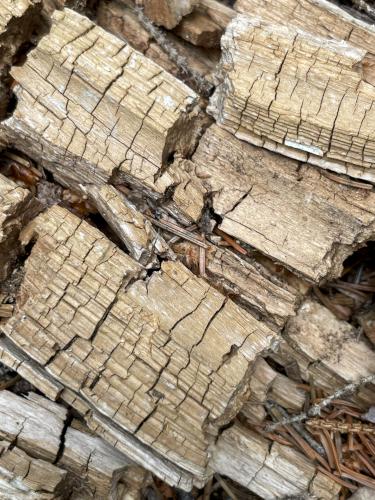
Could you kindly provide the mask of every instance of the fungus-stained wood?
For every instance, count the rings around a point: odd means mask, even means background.
[[[170,154],[176,152],[187,153],[194,141],[196,130],[195,122],[198,112],[195,105],[198,98],[194,92],[118,38],[113,36],[86,18],[66,8],[52,15],[52,28],[29,55],[23,66],[12,68],[12,75],[19,84],[13,89],[17,96],[18,104],[12,116],[3,123],[3,129],[9,141],[19,149],[48,166],[63,183],[72,185],[84,182],[98,183],[106,181],[115,173],[121,173],[152,188]]]
[[[132,257],[143,265],[151,264],[155,260],[153,257],[153,252],[164,255],[170,253],[168,245],[163,239],[153,228],[151,224],[140,212],[136,210],[135,206],[117,191],[113,186],[105,185],[99,187],[94,185],[83,186],[84,193],[87,193],[92,203],[96,206],[103,217],[127,248]]]
[[[315,281],[341,275],[343,261],[364,242],[375,236],[375,192],[341,185],[322,175],[318,169],[294,161],[237,140],[228,132],[215,125],[209,128],[203,136],[193,157],[193,175],[202,179],[203,191],[207,194],[212,193],[213,210],[223,218],[219,227],[227,233],[245,242],[282,263],[293,271]]]
[[[103,415],[116,430],[111,439],[117,443],[116,433],[133,434],[140,443],[150,447],[147,455],[155,454],[177,463],[186,476],[189,472],[198,485],[207,477],[208,446],[212,435],[235,415],[246,398],[253,364],[259,354],[272,347],[277,338],[276,332],[225,297],[178,262],[165,261],[160,271],[142,280],[140,266],[111,243],[96,229],[59,207],[53,207],[29,224],[22,234],[22,242],[36,241],[25,266],[25,276],[20,292],[19,312],[9,320],[3,329],[9,340],[61,384],[84,401],[82,413],[92,408],[99,417]],[[179,486],[189,488],[185,478]],[[132,458],[135,452],[126,453]]]
[[[28,40],[37,21],[37,15],[40,10],[42,5],[41,0],[2,0],[0,6],[0,119],[3,119],[6,113],[7,106],[10,95],[9,91],[8,70],[14,56],[23,43]]]
[[[366,51],[343,42],[316,37],[292,27],[270,24],[258,18],[253,18],[240,14],[231,22],[222,38],[221,82],[212,98],[209,110],[219,124],[241,139],[317,166],[375,182],[375,86],[364,79],[361,68],[365,61]]]
[[[309,381],[311,376],[316,385],[323,388],[330,394],[347,383],[357,381],[362,377],[370,375],[375,372],[375,353],[367,341],[358,338],[358,334],[355,328],[347,322],[339,320],[325,307],[312,300],[307,300],[301,307],[297,315],[290,320],[285,330],[285,336],[280,345],[279,353],[273,355],[283,366],[292,360],[297,362],[303,379]],[[368,405],[375,404],[375,395],[373,385],[368,385],[361,388],[357,394],[358,401]]]
[[[314,494],[319,491],[319,498],[328,500],[336,498],[341,486],[317,472],[314,464],[303,455],[291,447],[283,446],[276,442],[272,443],[255,432],[236,424],[221,434],[213,451],[211,465],[215,471],[232,479],[265,499],[283,498],[307,493]],[[323,482],[324,488],[318,488]]]
[[[375,29],[373,25],[354,17],[348,12],[342,9],[337,5],[327,0],[237,0],[234,7],[237,11],[261,18],[266,21],[287,26],[293,25],[312,34],[331,39],[344,40],[357,47],[363,49],[368,53],[363,66],[364,80],[367,72],[374,75],[373,70],[375,51]]]
[[[180,22],[183,17],[192,12],[197,0],[142,0],[138,3],[144,8],[145,15],[156,24],[163,26],[168,29],[172,29]]]
[[[27,223],[40,211],[41,207],[39,203],[34,199],[29,191],[20,187],[9,179],[0,174],[0,281],[5,279],[8,275],[20,250],[18,242],[18,237],[21,229]]]

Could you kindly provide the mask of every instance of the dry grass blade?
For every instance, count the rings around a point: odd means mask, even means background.
[[[222,237],[228,244],[240,253],[244,255],[248,255],[248,252],[231,237],[227,234],[218,228],[215,228],[214,232],[218,235]]]
[[[344,320],[348,320],[352,313],[350,308],[333,303],[330,299],[321,292],[317,286],[314,286],[313,289],[314,293],[321,302],[324,305],[334,314],[340,319]]]
[[[328,471],[324,468],[323,467],[318,465],[317,470],[321,472],[339,484],[349,489],[350,491],[355,492],[358,488],[354,485],[353,484],[346,481],[332,473]]]
[[[342,477],[353,480],[365,486],[375,489],[375,479],[370,478],[367,476],[358,472],[354,471],[347,467],[343,465],[341,466],[342,470]]]
[[[206,252],[205,248],[201,247],[199,247],[199,275],[204,277],[205,275],[206,277]],[[203,233],[202,236],[202,241],[205,242],[205,239]]]
[[[203,248],[207,249],[208,245],[202,241],[199,237],[193,235],[187,230],[179,226],[168,221],[163,221],[159,220],[149,217],[150,222],[154,225],[163,229],[184,239],[189,241]]]
[[[355,451],[355,453],[360,462],[366,467],[370,474],[375,477],[375,466],[363,451]]]

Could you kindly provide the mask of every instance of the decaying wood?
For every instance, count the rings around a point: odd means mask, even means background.
[[[182,20],[176,28],[174,32],[183,39],[194,45],[205,47],[207,48],[218,47],[222,33],[222,28],[213,21],[207,16],[199,12],[194,12],[182,19]]]
[[[342,42],[317,37],[294,28],[273,24],[241,14],[230,23],[221,42],[223,51],[221,67],[222,79],[212,98],[209,112],[214,116],[219,124],[241,139],[299,160],[365,180],[375,181],[375,152],[374,111],[375,87],[363,77],[361,68],[365,61],[366,51]]]
[[[192,12],[194,6],[197,2],[197,0],[142,0],[138,3],[143,7],[146,16],[150,19],[157,25],[161,25],[168,29],[172,29],[180,22],[183,17]]]
[[[61,182],[75,186],[84,181],[94,183],[106,182],[115,172],[127,175],[149,187],[156,189],[155,182],[161,173],[170,154],[176,152],[187,153],[192,146],[197,129],[197,95],[189,88],[165,72],[158,66],[134,50],[124,42],[101,29],[85,17],[67,9],[53,13],[51,31],[28,56],[24,66],[12,68],[12,75],[18,83],[14,90],[18,99],[18,105],[11,118],[2,123],[2,127],[12,144],[47,166]]]
[[[335,499],[341,487],[316,470],[315,464],[293,448],[270,441],[251,430],[236,424],[221,434],[212,454],[212,466],[214,470],[229,477],[265,499],[272,499],[295,495],[300,498],[305,492],[323,499]]]
[[[365,340],[358,340],[358,335],[354,327],[345,321],[338,320],[328,309],[314,301],[308,300],[301,307],[296,316],[290,319],[285,331],[286,337],[281,341],[279,352],[272,355],[282,364],[286,364],[294,359],[298,364],[302,378],[308,382],[311,378],[316,385],[324,389],[329,395],[346,383],[354,382],[375,372],[375,354],[373,350]],[[371,384],[366,387],[361,387],[356,396],[356,400],[365,405],[374,404],[375,400],[374,386]]]
[[[0,496],[3,488],[5,493],[12,493],[12,486],[19,487],[18,496],[3,498],[61,498],[67,498],[71,494],[75,498],[117,499],[119,490],[126,488],[127,472],[134,469],[134,463],[112,446],[100,438],[89,434],[82,426],[75,428],[67,424],[67,410],[62,406],[32,392],[24,398],[7,391],[0,391],[0,436],[2,440],[0,447]],[[81,496],[74,496],[78,492]]]
[[[41,207],[38,202],[34,199],[29,191],[20,187],[11,180],[0,174],[0,281],[4,280],[9,274],[12,266],[19,253],[20,249],[18,241],[18,237],[22,227],[26,224],[39,212]]]
[[[2,0],[0,7],[0,120],[5,117],[8,102],[10,97],[9,88],[8,70],[17,51],[23,43],[29,40],[37,19],[37,15],[40,10],[42,5],[41,0]]]
[[[222,217],[220,228],[228,234],[245,242],[263,253],[276,259],[292,270],[314,281],[341,275],[343,260],[365,241],[375,236],[375,195],[373,191],[363,190],[341,185],[321,175],[319,170],[253,146],[245,144],[214,124],[204,134],[192,159],[187,166],[195,173],[190,175],[201,180],[202,189],[205,195],[212,193],[213,210]]]
[[[5,326],[4,331],[10,341],[36,363],[43,371],[84,401],[84,414],[89,407],[111,419],[107,424],[117,446],[128,439],[127,433],[134,434],[140,447],[144,444],[149,446],[146,467],[153,467],[152,453],[163,456],[166,472],[153,470],[164,477],[168,471],[166,459],[173,460],[181,466],[180,486],[187,488],[189,472],[198,485],[207,477],[208,444],[219,428],[235,415],[246,397],[253,363],[259,353],[272,347],[277,337],[276,333],[176,262],[164,262],[161,270],[145,281],[141,279],[141,267],[107,240],[100,232],[61,208],[53,207],[33,221],[22,233],[23,243],[37,240],[25,265],[25,276],[20,292],[19,313],[13,316]],[[176,484],[176,469],[170,474],[169,481]],[[127,454],[133,459],[135,453],[128,444]]]

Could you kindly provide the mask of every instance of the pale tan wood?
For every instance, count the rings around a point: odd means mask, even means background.
[[[190,473],[194,482],[201,485],[207,476],[208,446],[220,427],[231,420],[247,397],[253,362],[263,351],[271,348],[277,339],[277,333],[217,291],[178,262],[165,261],[160,272],[154,272],[149,279],[143,281],[140,266],[111,243],[97,230],[60,207],[53,207],[33,221],[22,233],[22,242],[36,241],[25,266],[25,276],[20,292],[19,312],[10,319],[3,330],[11,341],[56,380],[71,390],[70,404],[75,405],[75,395],[85,403],[80,408],[90,422],[94,417],[103,428],[99,413],[109,418],[109,432],[116,447],[120,439],[112,437],[123,432],[123,444],[131,433],[139,442],[149,446],[147,468],[153,464],[149,457],[155,454],[176,463],[185,474]],[[127,454],[134,459],[134,453],[128,449]],[[180,479],[181,487],[188,487]],[[94,414],[86,413],[92,407]]]
[[[138,2],[143,8],[146,16],[150,19],[157,25],[161,25],[168,29],[172,29],[180,22],[183,17],[192,12],[194,6],[197,2],[197,0],[141,0]]]
[[[366,240],[375,238],[375,192],[339,184],[321,175],[320,170],[242,142],[214,124],[205,132],[191,161],[187,162],[192,179],[200,180],[204,196],[212,194],[212,203],[215,213],[223,218],[219,228],[230,235],[241,240],[310,280],[319,282],[324,278],[332,278],[341,275],[343,261]]]
[[[236,16],[236,11],[220,1],[216,0],[199,0],[197,10],[203,12],[209,16],[212,20],[222,28],[226,28],[232,18]]]
[[[22,499],[28,499],[49,500],[63,498],[64,491],[67,472],[44,460],[32,458],[17,446],[11,446],[11,443],[7,441],[0,441],[0,497],[5,500]]]
[[[366,81],[361,68],[365,61],[366,51],[341,41],[329,40],[311,35],[295,28],[269,23],[260,19],[240,14],[230,23],[222,40],[221,82],[211,100],[209,111],[219,124],[241,139],[314,165],[358,178],[375,182],[375,144],[374,113],[375,87]]]
[[[169,247],[165,241],[153,228],[150,222],[137,210],[133,204],[114,187],[109,185],[104,185],[100,187],[93,185],[82,186],[83,191],[88,194],[90,200],[98,209],[101,214],[128,249],[131,256],[140,263],[145,266],[155,265],[155,253],[165,256],[171,254]]]
[[[324,388],[329,395],[347,383],[358,381],[362,377],[373,374],[375,370],[375,352],[366,340],[358,339],[358,334],[355,328],[347,322],[338,319],[325,307],[312,300],[308,300],[301,307],[297,315],[290,319],[285,331],[285,336],[280,345],[279,352],[273,355],[280,363],[286,364],[292,360],[297,361],[302,378],[308,382],[312,379],[317,386]],[[355,397],[357,401],[367,406],[375,403],[375,395],[374,388],[371,384],[361,388]]]
[[[199,98],[193,91],[164,71],[157,65],[134,50],[123,41],[105,31],[86,18],[66,8],[62,11],[55,11],[52,17],[52,27],[48,35],[42,38],[37,47],[30,53],[24,66],[12,68],[12,74],[18,83],[14,90],[18,99],[18,104],[12,116],[2,124],[2,128],[12,144],[47,166],[61,182],[75,186],[83,181],[97,184],[106,181],[116,172],[157,191],[155,183],[166,165],[169,155],[175,152],[187,153],[194,144],[194,140],[199,128],[197,103]]]
[[[41,210],[40,204],[34,199],[29,191],[18,186],[16,183],[0,174],[0,281],[5,279],[9,274],[13,264],[19,253],[20,248],[17,240],[21,229],[28,222]]]
[[[273,499],[296,495],[297,497],[310,492],[313,487],[316,491],[321,480],[312,462],[293,448],[281,445],[276,442],[271,442],[254,432],[236,424],[221,434],[212,454],[211,465],[215,471],[232,479],[265,499]],[[319,498],[324,499],[335,499],[340,489],[339,485],[330,480],[327,480]]]
[[[174,33],[191,44],[208,48],[218,47],[222,33],[222,28],[208,17],[208,16],[195,10],[194,12],[183,18],[174,31]]]

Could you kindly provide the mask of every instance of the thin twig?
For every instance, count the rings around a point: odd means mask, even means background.
[[[159,220],[149,217],[150,222],[155,225],[169,232],[189,241],[203,248],[207,249],[209,246],[197,237],[193,235],[187,230],[179,226],[168,221],[163,221]]]
[[[223,489],[228,495],[232,500],[238,500],[237,497],[231,490],[225,481],[217,474],[215,474],[215,477],[220,484]]]
[[[334,393],[323,399],[318,403],[311,406],[308,412],[303,412],[297,415],[287,417],[283,418],[277,422],[268,425],[264,428],[267,432],[271,432],[283,425],[301,422],[311,417],[319,416],[322,409],[330,405],[336,399],[353,394],[363,386],[369,383],[375,382],[375,373],[366,377],[362,377],[356,382],[351,383],[339,389]]]

